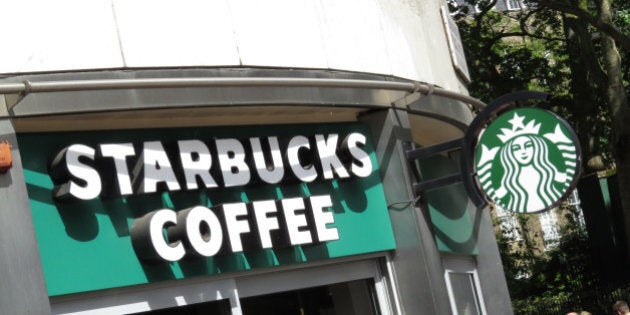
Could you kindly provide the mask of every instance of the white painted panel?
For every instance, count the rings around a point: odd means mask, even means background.
[[[319,18],[320,10],[317,2],[308,0],[273,0],[267,1],[245,0],[231,0],[229,4],[234,20],[237,39],[240,54],[243,65],[250,66],[271,66],[288,67],[327,68]]]
[[[328,69],[375,73],[433,83],[451,90],[457,90],[461,88],[449,58],[447,42],[439,10],[439,1],[373,0],[318,1],[302,0],[221,0],[215,1],[193,0],[172,1],[162,0],[10,0],[0,2],[0,27],[4,30],[3,45],[0,61],[0,73],[51,71],[133,67],[228,66],[251,66]]]
[[[166,0],[113,0],[126,66],[131,67],[188,66],[204,66],[239,65],[239,57],[227,0],[215,1],[191,0],[174,1]]]
[[[420,9],[423,13],[423,23],[425,30],[425,34],[430,34],[425,38],[427,39],[426,46],[431,48],[434,52],[430,56],[434,69],[434,83],[450,90],[458,91],[459,87],[459,80],[453,66],[448,45],[448,41],[440,11],[440,4],[436,1],[424,2],[419,0]]]
[[[2,48],[0,63],[0,73],[43,71],[66,69],[64,70],[123,67],[123,64],[112,11],[111,0],[60,0],[56,1],[38,0],[21,0],[19,1],[0,1],[0,11],[3,15],[0,19],[0,27],[3,31]]]
[[[412,7],[407,1],[385,0],[379,0],[379,4],[386,45],[392,69],[393,75],[414,80],[433,83],[435,71],[440,71],[440,65],[432,61],[434,55],[441,54],[448,54],[448,51],[440,51],[429,45],[427,39],[428,36],[434,36],[425,24],[426,20],[420,17],[422,13],[418,8]]]
[[[139,302],[102,308],[92,310],[80,311],[69,313],[64,313],[64,315],[98,315],[121,314],[129,314],[142,312],[146,312],[152,310],[148,302]]]
[[[111,291],[91,292],[72,296],[66,300],[57,301],[54,297],[51,304],[52,314],[78,315],[97,314],[127,314],[206,302],[227,299],[238,298],[235,281],[231,279],[199,282],[199,279],[195,279],[196,283],[191,280],[182,280],[168,284],[138,286],[125,288],[120,291]]]
[[[386,74],[392,73],[386,47],[383,30],[379,16],[379,8],[374,0],[350,0],[346,1],[330,0],[322,0],[323,14],[324,43],[329,67],[335,69]]]

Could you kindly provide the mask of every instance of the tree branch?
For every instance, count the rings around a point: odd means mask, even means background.
[[[601,20],[595,17],[588,12],[578,7],[572,5],[568,5],[555,0],[542,0],[538,1],[538,5],[552,10],[574,15],[579,18],[584,20],[597,29],[609,36],[621,47],[630,53],[630,36],[627,35],[618,30],[610,23]]]
[[[588,22],[585,21],[574,15],[563,14],[567,28],[570,29],[575,37],[572,40],[567,38],[567,44],[571,41],[578,46],[576,53],[586,69],[586,75],[594,84],[594,86],[600,90],[603,95],[606,91],[602,84],[608,80],[607,75],[598,60],[591,36],[593,36],[588,31]]]
[[[479,32],[481,31],[481,25],[484,17],[496,4],[498,0],[492,0],[488,5],[481,8],[482,9],[475,17],[474,16],[476,25],[475,26],[476,31]]]
[[[526,36],[538,39],[549,41],[563,41],[566,39],[560,37],[556,38],[537,35],[534,34],[529,31],[527,26],[529,18],[533,16],[535,14],[541,11],[541,9],[534,9],[536,10],[531,10],[527,12],[527,13],[524,17],[519,19],[520,28],[521,30],[525,35]]]

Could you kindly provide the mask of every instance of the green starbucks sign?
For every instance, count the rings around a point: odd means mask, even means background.
[[[476,147],[474,166],[481,189],[489,199],[497,205],[507,210],[522,213],[540,212],[557,206],[559,202],[568,196],[578,179],[580,152],[576,136],[566,121],[552,113],[538,108],[516,108],[504,112],[482,132]]]
[[[413,185],[414,193],[418,196],[430,190],[461,182],[471,204],[480,209],[492,203],[509,211],[523,213],[536,213],[554,208],[572,192],[578,182],[581,159],[581,150],[575,133],[566,121],[551,112],[530,106],[536,103],[549,103],[550,94],[534,91],[518,91],[500,96],[481,110],[471,122],[462,138],[456,139],[426,147],[414,148],[410,144],[405,154],[412,170],[417,159],[426,158],[444,152],[460,151],[458,172],[437,178],[425,179],[417,177],[418,182]]]
[[[363,123],[177,128],[19,134],[18,140],[37,239],[49,295],[53,296],[204,276],[221,275],[265,268],[285,266],[390,250],[396,247],[369,129]]]

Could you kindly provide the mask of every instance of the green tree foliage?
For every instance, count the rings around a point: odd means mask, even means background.
[[[493,10],[498,0],[467,0],[463,5],[451,0],[451,10],[459,26],[473,81],[469,87],[472,94],[484,100],[491,100],[503,94],[524,89],[547,91],[553,95],[552,110],[569,119],[577,130],[583,149],[588,172],[614,167],[614,157],[620,143],[626,145],[623,141],[630,136],[630,129],[624,123],[614,135],[614,115],[620,122],[627,114],[618,111],[619,108],[628,109],[626,96],[611,89],[615,77],[620,76],[627,92],[630,92],[628,81],[630,67],[630,2],[619,0],[610,2],[613,21],[608,24],[598,15],[598,11],[609,0],[568,0],[524,1],[530,8],[521,11],[499,12]],[[621,56],[621,70],[614,74],[614,65],[605,61],[613,58],[615,53]],[[619,41],[616,46],[610,47],[603,44],[608,34]],[[606,51],[611,51],[610,58],[606,59]],[[617,46],[622,48],[618,53]]]
[[[506,12],[494,11],[497,0],[466,0],[464,4],[460,1],[449,1],[452,14],[459,27],[472,81],[469,86],[470,94],[488,101],[506,93],[525,89],[549,92],[552,96],[549,109],[567,118],[577,131],[582,147],[585,172],[590,173],[604,169],[617,169],[627,233],[630,241],[630,122],[627,94],[630,90],[630,0],[525,0],[528,9]],[[512,298],[519,299],[535,296],[551,299],[570,297],[575,291],[597,284],[598,273],[591,264],[588,238],[584,230],[566,230],[557,248],[541,254],[535,251],[535,241],[529,240],[527,231],[521,231],[524,238],[519,244],[520,250],[513,251],[515,241],[503,235],[497,237]],[[527,226],[527,218],[519,217],[522,226]]]
[[[497,230],[496,236],[510,293],[515,309],[524,310],[533,302],[548,303],[570,300],[579,293],[601,284],[601,275],[592,263],[590,243],[583,224],[578,222],[579,210],[573,206],[564,206],[563,210],[552,210],[564,214],[565,227],[561,231],[562,236],[558,244],[549,248],[545,251],[542,250],[541,237],[529,229],[534,216],[522,214],[515,214],[517,225],[511,227],[503,225],[501,230]],[[495,222],[497,226],[501,223]],[[503,219],[494,219],[498,221]]]
[[[525,30],[521,30],[521,19],[528,18],[524,12],[508,14],[491,10],[496,1],[478,1],[470,0],[470,6],[479,8],[480,13],[473,15],[469,15],[470,7],[464,6],[452,7],[456,12],[454,16],[459,27],[473,82],[468,86],[472,94],[484,100],[490,100],[506,93],[524,89],[535,89],[539,90],[543,87],[557,96],[567,95],[569,70],[564,52],[565,44],[562,37],[558,37],[558,33],[561,29],[560,21],[555,17],[550,17],[548,26],[537,19],[530,19],[536,22]],[[531,30],[533,36],[528,35]]]
[[[568,207],[564,220],[567,222],[561,232],[562,236],[558,245],[549,250],[545,254],[532,269],[534,277],[530,286],[533,291],[528,295],[546,296],[550,297],[555,296],[569,296],[573,294],[587,289],[599,283],[599,275],[597,270],[592,264],[590,244],[587,234],[584,228],[576,219],[579,215],[576,207]],[[520,298],[528,297],[525,295]]]
[[[531,215],[517,214],[511,214],[515,219],[515,225],[511,225],[501,224],[501,221],[507,219],[506,217],[500,218],[495,218],[494,226],[501,226],[496,231],[496,236],[500,254],[501,256],[507,283],[513,299],[520,299],[528,296],[532,292],[531,280],[533,275],[532,273],[536,266],[540,265],[543,260],[542,253],[539,249],[542,244],[538,244],[539,235],[534,234],[528,229],[531,218]]]
[[[616,13],[613,18],[614,25],[618,30],[624,34],[630,34],[630,1],[622,0],[624,1],[615,1]],[[622,50],[620,51],[622,58],[623,68],[622,72],[626,74],[630,75],[630,50]],[[630,94],[630,84],[628,81],[630,78],[626,77],[626,81],[625,84],[627,93]]]
[[[593,160],[591,171],[601,169],[612,164],[611,132],[609,112],[604,94],[595,86],[596,82],[605,81],[596,53],[597,47],[594,42],[589,43],[587,51],[582,47],[576,47],[578,51],[583,50],[587,58],[571,58],[569,51],[573,44],[566,40],[564,16],[554,11],[541,8],[507,13],[492,10],[497,1],[469,0],[466,5],[452,6],[453,14],[459,27],[473,82],[469,86],[471,94],[481,99],[488,101],[506,93],[528,89],[548,92],[552,95],[551,110],[568,119],[578,132],[586,161]],[[470,10],[475,7],[479,9],[479,14],[470,15]],[[577,76],[584,79],[582,84],[573,78]],[[590,67],[599,71],[588,71]]]

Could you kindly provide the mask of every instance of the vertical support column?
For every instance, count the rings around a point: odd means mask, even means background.
[[[0,174],[0,237],[0,314],[51,314],[48,296],[43,275],[42,268],[26,187],[15,131],[9,117],[2,117],[0,121],[0,140],[8,140],[12,146],[13,166],[6,174]],[[0,98],[5,98],[0,94]]]
[[[396,287],[392,288],[398,299],[391,299],[399,301],[402,312],[408,314],[451,314],[446,286],[443,277],[444,270],[442,266],[440,255],[431,232],[427,209],[420,209],[413,206],[414,196],[412,190],[411,172],[408,168],[402,143],[412,141],[407,113],[392,110],[369,113],[359,119],[371,127],[375,148],[385,194],[388,204],[401,204],[404,206],[388,209],[397,244],[397,248],[391,260],[391,272],[386,276],[396,281]]]
[[[512,306],[500,256],[498,247],[490,214],[488,207],[477,209],[471,205],[471,213],[473,218],[473,222],[479,222],[477,241],[479,253],[477,257],[477,271],[485,303],[485,307],[488,314],[513,314]]]

